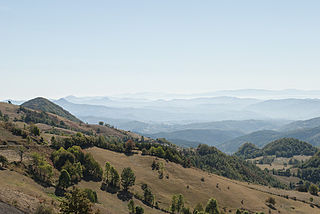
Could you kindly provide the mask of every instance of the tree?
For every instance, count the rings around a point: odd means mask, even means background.
[[[176,210],[179,214],[180,210],[181,212],[184,206],[184,198],[182,194],[178,194],[180,195],[173,195],[172,200],[172,201],[170,209],[172,213],[175,213]]]
[[[242,213],[238,208],[236,211],[236,214],[242,214]]]
[[[134,173],[130,167],[126,168],[124,168],[121,174],[121,184],[123,187],[125,191],[127,191],[129,187],[133,186],[135,183],[135,178],[136,178],[134,174]]]
[[[64,189],[69,187],[71,183],[71,179],[69,174],[67,170],[63,169],[61,172],[60,176],[59,177],[59,182],[58,186]]]
[[[154,201],[154,197],[152,193],[150,188],[148,187],[147,186],[144,190],[144,202],[145,202],[150,205],[153,205]]]
[[[219,214],[219,211],[217,201],[213,198],[209,199],[209,200],[206,206],[205,211],[206,212],[209,214]]]
[[[266,199],[266,203],[268,203],[274,205],[276,204],[275,198],[271,197],[270,197]]]
[[[86,193],[83,191],[79,189],[74,187],[72,191],[70,193],[66,193],[65,196],[66,199],[60,204],[60,210],[61,214],[92,214],[92,204],[88,198]]]
[[[97,193],[94,191],[90,189],[84,189],[84,191],[87,195],[88,199],[93,203],[97,203],[98,202]]]
[[[319,191],[319,189],[316,185],[312,184],[311,184],[309,188],[310,195],[311,194],[317,196]]]
[[[119,188],[119,183],[120,177],[117,171],[114,167],[111,167],[110,172],[111,176],[110,185],[113,187]]]
[[[182,194],[179,194],[177,198],[177,202],[176,207],[178,212],[180,212],[184,206],[184,198]]]
[[[137,206],[135,209],[135,213],[138,214],[143,214],[144,212],[144,210],[141,206]]]
[[[103,126],[104,124],[104,122],[103,121],[99,121],[99,125]]]
[[[131,199],[128,204],[128,207],[130,214],[134,214],[135,212],[135,205],[133,200]]]
[[[131,153],[135,146],[134,142],[130,139],[131,140],[128,140],[125,144],[125,152],[127,153]]]
[[[33,125],[31,125],[30,128],[30,132],[35,136],[40,136],[40,130],[37,126]]]
[[[101,167],[98,162],[94,160],[93,156],[90,154],[86,154],[84,158],[84,164],[83,162],[84,167],[83,176],[87,179],[89,180],[100,181],[102,180],[103,172],[102,168]]]

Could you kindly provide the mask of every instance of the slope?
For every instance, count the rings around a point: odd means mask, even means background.
[[[40,97],[38,97],[23,103],[22,106],[30,109],[37,110],[49,113],[52,113],[60,116],[70,120],[74,122],[80,122],[80,120],[67,111],[63,109],[63,108],[44,98]]]
[[[227,213],[235,213],[236,209],[241,207],[252,212],[261,212],[268,213],[270,208],[265,205],[265,200],[272,195],[276,200],[276,210],[270,213],[318,213],[319,209],[310,207],[310,205],[299,202],[299,200],[308,201],[311,195],[294,191],[281,190],[272,188],[245,183],[228,179],[193,168],[186,168],[171,162],[167,162],[162,159],[157,160],[163,163],[165,172],[169,177],[169,179],[164,178],[160,180],[157,171],[152,170],[151,165],[155,158],[150,156],[135,155],[129,156],[97,148],[92,148],[85,150],[91,153],[102,166],[108,161],[119,171],[126,167],[131,167],[135,173],[136,177],[136,183],[131,190],[133,192],[140,192],[140,184],[145,183],[149,185],[160,207],[169,208],[173,194],[182,194],[185,198],[185,207],[194,207],[198,203],[205,205],[210,197],[216,198],[219,204],[219,207]],[[123,213],[127,212],[127,202],[122,202],[117,196],[100,190],[100,186],[95,185],[91,182],[80,182],[79,187],[92,188],[96,191],[104,209],[112,208],[111,213]],[[155,209],[149,209],[145,207],[147,213],[160,213]],[[320,197],[314,197],[315,203],[318,203]],[[276,195],[288,195],[288,199]],[[140,202],[134,198],[136,203]],[[293,196],[297,200],[292,200]]]

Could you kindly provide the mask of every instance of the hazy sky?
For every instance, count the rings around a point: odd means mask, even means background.
[[[72,94],[80,96],[93,95],[106,95],[141,91],[158,92],[191,93],[230,89],[253,88],[276,89],[294,88],[301,89],[320,89],[320,1],[296,0],[233,0],[214,1],[196,0],[192,1],[184,0],[126,0],[101,1],[89,0],[53,0],[0,0],[0,99],[23,99],[41,96],[56,98]]]

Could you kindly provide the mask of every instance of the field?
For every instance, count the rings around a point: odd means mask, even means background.
[[[212,197],[217,198],[220,208],[228,212],[234,213],[237,208],[242,208],[254,212],[264,212],[268,214],[269,210],[264,201],[271,196],[276,199],[276,210],[271,210],[271,213],[305,213],[319,213],[319,209],[310,207],[310,205],[298,201],[277,196],[275,195],[287,195],[292,198],[296,197],[299,200],[309,201],[311,195],[307,193],[302,193],[294,191],[281,190],[262,186],[245,183],[232,180],[192,168],[184,168],[179,165],[161,160],[165,167],[165,174],[169,174],[169,178],[158,179],[158,172],[151,170],[151,164],[155,157],[137,155],[129,156],[97,148],[90,148],[85,151],[92,153],[102,166],[108,161],[120,172],[125,167],[131,167],[137,176],[136,185],[130,190],[133,192],[141,192],[140,183],[147,183],[151,188],[161,208],[168,208],[170,204],[172,195],[180,193],[184,195],[187,207],[193,207],[199,202],[205,205],[208,199]],[[100,186],[95,183],[82,182],[78,185],[82,187],[89,187],[94,189],[98,192],[99,200],[104,204],[98,205],[107,208],[112,213],[125,213],[127,210],[127,202],[121,202],[115,195],[99,190]],[[147,213],[160,213],[156,210],[146,209]],[[313,196],[315,203],[319,204],[320,198]],[[204,183],[200,180],[204,177]]]

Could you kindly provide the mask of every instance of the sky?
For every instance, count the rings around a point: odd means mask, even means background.
[[[100,0],[54,0],[0,0],[0,99],[27,99],[39,96],[57,98],[69,95],[84,96],[106,96],[115,94],[145,92],[186,93],[197,93],[214,91],[252,88],[278,90],[291,88],[309,90],[320,90],[320,1],[282,0],[226,0],[222,1],[206,0],[197,1],[181,0],[120,0],[116,1]]]

